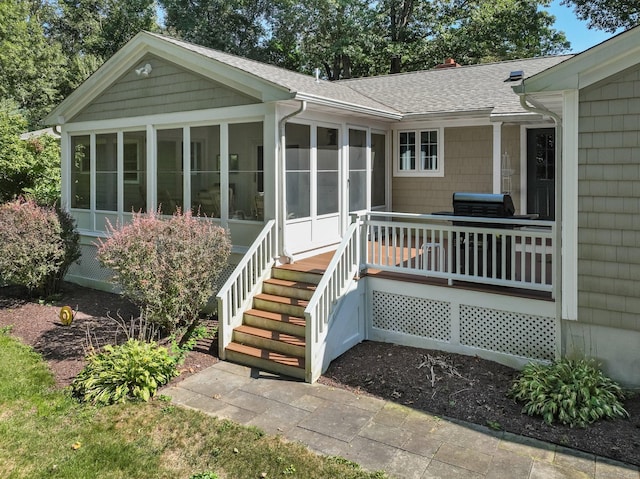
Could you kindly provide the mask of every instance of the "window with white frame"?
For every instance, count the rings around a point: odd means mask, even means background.
[[[442,129],[438,128],[434,129],[406,130],[398,131],[398,154],[394,169],[396,176],[444,176],[444,171],[443,166]]]

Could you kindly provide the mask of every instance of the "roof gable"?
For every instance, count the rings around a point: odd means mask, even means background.
[[[527,77],[521,84],[513,88],[516,93],[548,92],[581,89],[594,84],[640,63],[640,25],[617,35],[545,71]]]

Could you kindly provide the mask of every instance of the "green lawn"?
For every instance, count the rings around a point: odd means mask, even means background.
[[[66,479],[111,478],[190,478],[194,476],[225,479],[280,478],[372,479],[386,477],[381,473],[367,473],[342,458],[325,458],[314,455],[301,445],[286,443],[275,437],[265,435],[258,429],[245,427],[156,400],[149,403],[135,403],[99,408],[79,404],[67,392],[53,389],[54,380],[40,356],[3,332],[0,332],[0,445],[0,478],[62,478]]]

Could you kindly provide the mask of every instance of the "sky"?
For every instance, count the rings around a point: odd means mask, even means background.
[[[579,53],[587,49],[612,37],[614,34],[609,33],[594,29],[590,30],[587,28],[586,23],[578,20],[571,7],[560,5],[560,0],[554,0],[548,11],[556,17],[556,21],[554,27],[558,30],[564,31],[567,38],[571,44],[571,53]]]

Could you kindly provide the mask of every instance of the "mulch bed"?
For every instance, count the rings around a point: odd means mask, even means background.
[[[505,396],[517,373],[514,369],[479,358],[374,342],[363,342],[335,360],[321,379],[321,383],[387,399],[420,410],[539,439],[640,466],[640,396],[636,395],[624,403],[631,418],[599,422],[585,429],[544,424],[540,419],[521,414],[521,405]],[[128,327],[138,314],[137,308],[120,296],[73,285],[65,285],[64,297],[59,303],[43,304],[21,299],[12,288],[0,288],[0,327],[12,325],[12,334],[41,353],[53,372],[60,387],[68,386],[84,365],[87,348],[126,341]],[[201,340],[188,356],[176,381],[181,380],[217,362],[217,340]],[[77,312],[72,325],[65,328],[59,321],[58,314],[62,305],[69,305]],[[210,328],[217,326],[215,320],[207,319],[204,323]]]

